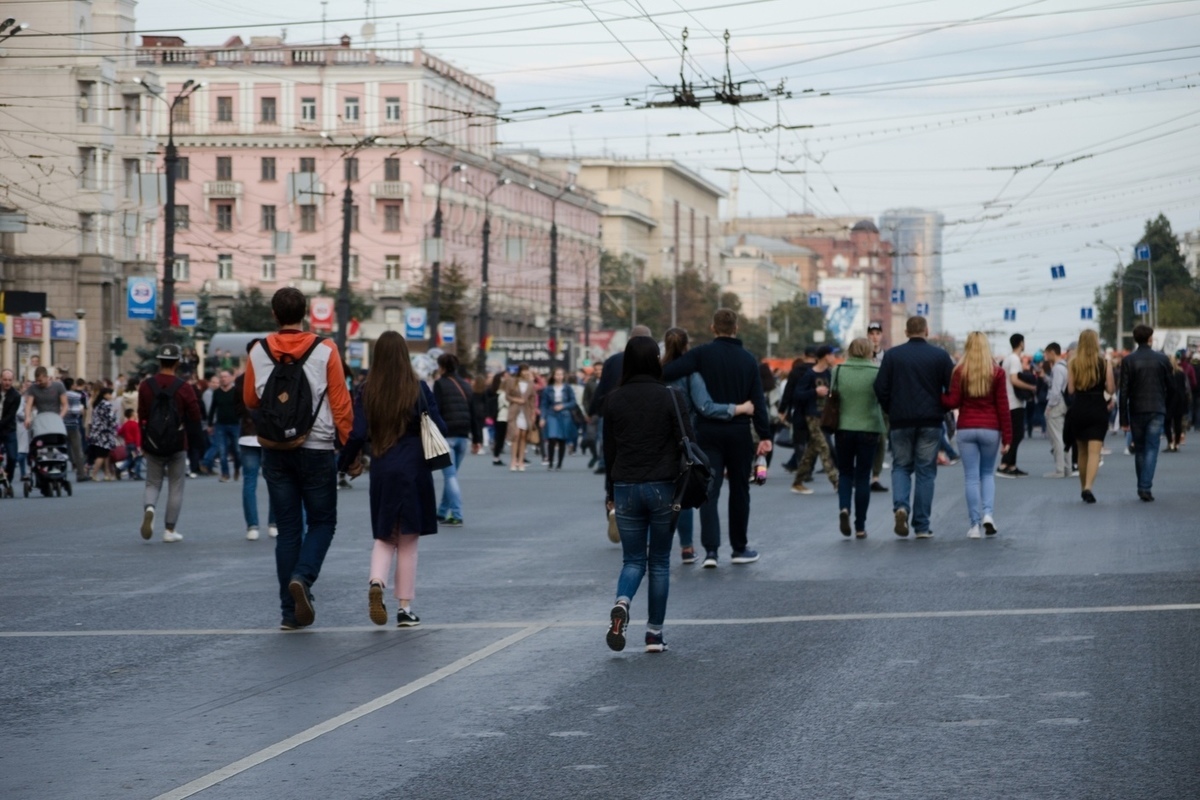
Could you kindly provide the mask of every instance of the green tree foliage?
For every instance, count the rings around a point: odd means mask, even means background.
[[[231,310],[230,324],[232,331],[245,332],[261,332],[274,330],[277,326],[272,313],[270,303],[258,287],[253,287],[247,292],[240,292]]]
[[[794,298],[778,303],[772,308],[770,316],[771,330],[779,335],[779,342],[771,347],[772,356],[785,358],[799,356],[809,344],[816,344],[814,332],[824,331],[826,342],[834,342],[834,337],[825,327],[824,313],[821,309],[808,307],[806,296],[800,295]],[[745,320],[740,327],[740,335],[747,349],[762,358],[767,355],[767,317],[755,320]]]
[[[1147,296],[1148,274],[1152,269],[1158,301],[1158,326],[1163,328],[1200,326],[1200,288],[1188,272],[1179,249],[1179,241],[1173,232],[1169,221],[1162,213],[1156,219],[1146,221],[1143,235],[1130,251],[1135,253],[1137,245],[1148,244],[1151,252],[1150,262],[1128,260],[1124,268],[1123,325],[1126,339],[1120,346],[1128,347],[1132,346],[1131,330],[1142,318],[1134,314],[1133,306],[1135,299]],[[1118,266],[1107,284],[1096,290],[1095,300],[1099,312],[1101,337],[1108,343],[1117,345],[1117,289],[1122,269]]]
[[[440,322],[454,322],[462,330],[464,320],[470,316],[467,307],[467,296],[471,285],[464,273],[463,267],[455,261],[440,268],[439,305]],[[429,308],[432,295],[431,289],[430,272],[424,272],[421,276],[419,282],[409,290],[403,299],[415,307]],[[355,302],[352,296],[352,317],[355,311]],[[359,308],[371,308],[362,304]]]

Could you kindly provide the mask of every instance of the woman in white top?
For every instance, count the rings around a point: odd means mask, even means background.
[[[509,404],[508,419],[508,437],[512,445],[512,454],[511,471],[525,471],[525,456],[530,432],[537,424],[537,388],[529,364],[520,364],[516,374],[510,377],[506,384],[506,393]]]

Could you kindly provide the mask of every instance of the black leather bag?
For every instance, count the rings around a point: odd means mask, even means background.
[[[697,509],[706,502],[711,491],[713,476],[711,465],[702,449],[687,437],[677,396],[674,390],[668,389],[675,411],[681,435],[680,448],[681,455],[680,474],[676,480],[672,504],[673,511],[677,513],[683,509]]]
[[[836,432],[840,426],[840,411],[841,399],[837,387],[840,370],[835,367],[832,387],[825,399],[825,403],[821,417],[820,426],[823,431],[831,434]]]

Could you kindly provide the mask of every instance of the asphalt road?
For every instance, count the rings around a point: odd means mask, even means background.
[[[751,540],[764,557],[752,565],[705,570],[673,563],[666,655],[642,653],[645,589],[635,598],[628,650],[613,654],[603,642],[621,554],[605,537],[599,480],[571,457],[562,473],[513,473],[472,457],[463,469],[467,525],[422,539],[416,610],[424,622],[419,629],[378,628],[367,621],[367,477],[339,496],[340,529],[316,587],[317,624],[304,632],[280,633],[271,540],[244,540],[239,486],[202,478],[188,482],[179,545],[139,538],[140,485],[84,484],[73,498],[0,500],[0,798],[1196,798],[1200,792],[1200,441],[1160,458],[1154,505],[1136,500],[1132,461],[1113,438],[1093,507],[1081,505],[1075,480],[999,480],[996,539],[967,540],[960,467],[940,469],[931,541],[900,540],[891,533],[890,495],[874,495],[867,540],[844,540],[837,532],[837,500],[821,475],[814,496],[794,496],[778,461],[766,486],[752,488]],[[1022,444],[1021,467],[1038,476],[1052,465],[1045,439]]]

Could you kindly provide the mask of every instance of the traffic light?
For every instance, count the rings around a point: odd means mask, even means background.
[[[117,336],[110,342],[109,347],[110,351],[120,358],[128,349],[129,345],[121,336]]]

